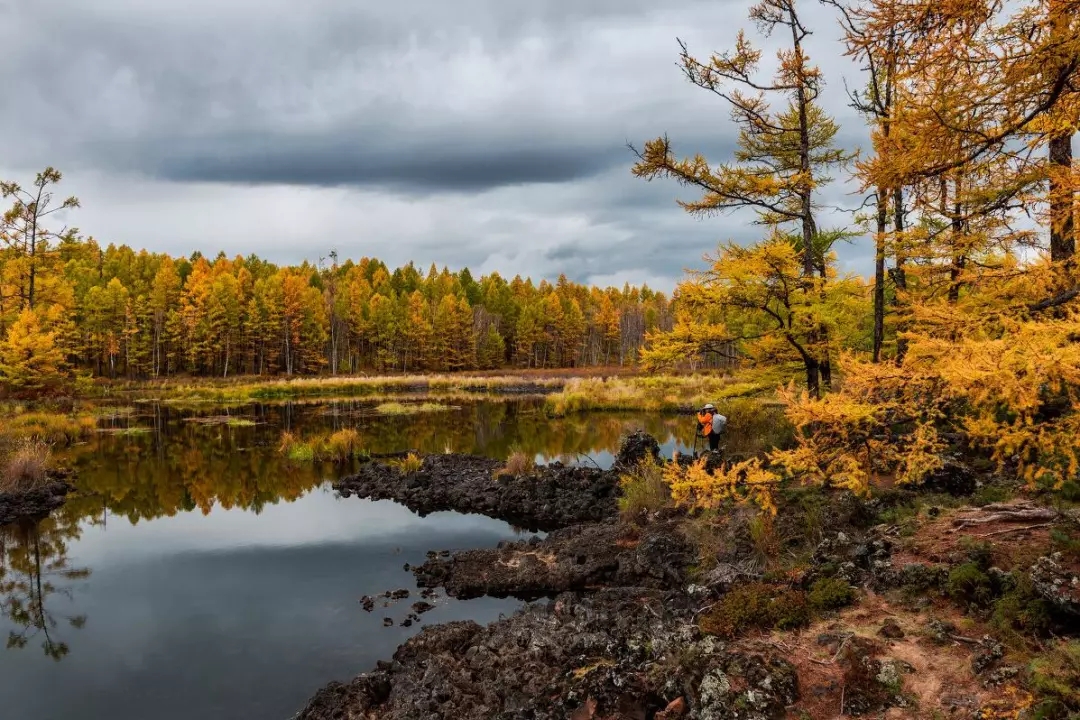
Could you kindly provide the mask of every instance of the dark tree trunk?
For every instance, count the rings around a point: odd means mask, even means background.
[[[1049,157],[1051,174],[1049,195],[1050,201],[1050,222],[1051,226],[1050,241],[1051,261],[1062,262],[1073,257],[1076,249],[1074,193],[1070,176],[1072,172],[1072,133],[1052,138],[1049,145]]]
[[[887,207],[888,197],[884,188],[878,188],[876,195],[877,209],[877,232],[875,238],[875,271],[874,302],[873,359],[875,363],[880,362],[884,335],[885,277],[885,235],[887,231]]]

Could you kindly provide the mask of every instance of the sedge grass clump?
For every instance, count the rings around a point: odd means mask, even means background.
[[[504,476],[513,477],[518,477],[532,473],[536,467],[535,457],[524,452],[520,451],[515,451],[510,454],[504,467],[497,470],[495,473],[496,478]]]
[[[39,439],[23,438],[8,455],[3,464],[3,471],[0,477],[0,492],[26,492],[42,486],[47,480],[47,472],[50,466],[52,457],[50,445]]]
[[[618,499],[620,512],[627,518],[635,518],[644,513],[654,512],[668,504],[671,498],[670,488],[664,480],[663,467],[657,459],[651,455],[646,455],[631,471],[621,474],[619,483],[622,495]]]
[[[389,464],[394,467],[400,472],[405,475],[411,474],[419,471],[423,465],[423,461],[421,457],[414,453],[409,452],[405,457],[398,460],[391,461]]]
[[[354,429],[343,429],[332,434],[303,439],[288,430],[282,433],[278,451],[293,462],[302,463],[325,460],[336,462],[342,462],[355,458],[368,457],[368,452],[362,448],[360,434]]]
[[[360,435],[355,429],[350,428],[337,431],[328,437],[325,444],[325,455],[334,460],[345,460],[364,453],[361,447]]]

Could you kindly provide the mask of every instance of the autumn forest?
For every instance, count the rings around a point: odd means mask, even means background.
[[[280,267],[256,257],[173,257],[81,238],[73,228],[54,229],[47,223],[55,210],[75,210],[78,199],[53,200],[61,174],[50,167],[27,188],[5,183],[2,191],[15,204],[5,216],[0,255],[0,335],[6,336],[0,367],[8,385],[39,392],[60,385],[66,369],[106,378],[153,378],[177,375],[294,375],[370,371],[453,371],[509,367],[557,368],[634,363],[647,331],[670,328],[669,300],[648,288],[588,288],[559,277],[555,284],[516,277],[508,281],[496,273],[476,279],[467,268],[455,273],[431,266],[425,274],[411,264],[392,270],[374,257],[340,262],[333,251],[327,263]]]

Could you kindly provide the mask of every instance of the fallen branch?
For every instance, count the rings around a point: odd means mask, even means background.
[[[949,634],[946,636],[955,641],[973,645],[979,645],[981,641],[974,639],[965,637],[959,635]]]
[[[999,535],[1047,527],[1054,525],[1054,522],[1049,522],[1026,526],[1014,527],[978,535],[979,538],[986,538]]]
[[[951,532],[956,532],[967,527],[975,525],[984,525],[996,522],[1013,522],[1052,521],[1058,519],[1060,515],[1059,511],[1050,508],[1042,507],[1026,502],[1008,504],[994,504],[988,505],[973,513],[953,519],[954,528]]]

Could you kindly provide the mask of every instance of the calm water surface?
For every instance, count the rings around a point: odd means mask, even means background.
[[[0,655],[0,717],[33,720],[89,718],[289,718],[324,683],[366,671],[420,628],[399,626],[417,595],[404,563],[420,564],[428,550],[487,547],[524,533],[501,522],[474,515],[438,513],[422,518],[396,503],[337,498],[328,483],[353,468],[328,464],[295,465],[277,452],[282,431],[306,436],[354,426],[371,452],[452,450],[504,457],[518,448],[544,459],[589,459],[607,465],[623,431],[641,427],[664,439],[667,452],[690,438],[686,420],[611,415],[552,421],[543,418],[535,401],[475,403],[441,413],[380,418],[363,402],[261,405],[229,410],[230,420],[210,419],[221,410],[184,411],[145,405],[103,422],[104,433],[71,451],[68,461],[78,468],[80,494],[42,523],[0,527],[0,631],[8,640]],[[469,618],[485,624],[519,607],[514,600],[480,599],[463,602],[441,598],[422,624]],[[357,599],[399,587],[414,590],[412,598],[365,614]]]

